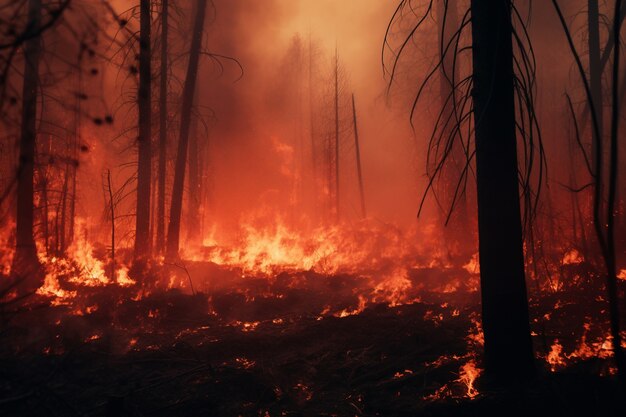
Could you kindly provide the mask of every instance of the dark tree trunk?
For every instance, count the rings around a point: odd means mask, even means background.
[[[168,0],[162,0],[162,18],[161,22],[162,26],[161,38],[160,89],[159,122],[160,126],[159,147],[158,180],[157,224],[156,241],[156,249],[158,253],[163,253],[165,242],[165,197],[167,142],[167,90],[168,68]]]
[[[177,155],[168,229],[167,244],[167,257],[171,259],[178,257],[180,238],[180,229],[186,164],[192,108],[199,64],[199,59],[202,41],[206,7],[206,0],[198,0],[192,36],[189,61],[184,85],[182,101],[180,134],[178,146]]]
[[[475,125],[479,243],[482,304],[482,316],[485,344],[485,369],[487,373],[501,380],[519,378],[531,374],[534,367],[533,352],[530,334],[527,294],[525,279],[518,181],[514,96],[511,8],[511,0],[472,0],[473,72],[474,87],[473,96]]]
[[[339,157],[340,154],[339,149],[340,145],[339,140],[339,82],[338,78],[339,74],[338,53],[336,48],[335,55],[334,82],[334,99],[335,121],[334,143],[335,157],[334,161],[335,175],[335,211],[336,221],[339,222],[340,218],[340,185],[339,168],[340,170]]]
[[[199,161],[200,145],[199,147],[198,133],[199,121],[197,116],[192,116],[190,131],[188,155],[189,161],[189,193],[188,200],[187,225],[187,233],[190,245],[198,245],[199,241],[201,229],[200,224],[200,204],[202,196],[201,177]],[[197,91],[195,96],[197,104]]]
[[[69,214],[68,237],[67,245],[69,246],[73,243],[75,228],[76,206],[77,182],[77,172],[79,161],[78,153],[80,144],[81,124],[81,100],[80,93],[82,93],[82,71],[81,62],[79,58],[77,76],[77,90],[79,93],[76,98],[76,108],[74,124],[74,134],[71,143],[71,151],[70,153],[72,161],[71,174],[71,182],[70,201]]]
[[[596,153],[598,149],[597,142],[603,139],[603,109],[602,78],[603,66],[601,60],[600,42],[599,21],[600,17],[599,12],[598,0],[588,0],[588,38],[589,60],[589,76],[593,105],[595,110],[598,123],[598,133],[593,129],[592,156],[592,163],[595,164],[596,158]]]
[[[140,39],[139,72],[138,106],[139,110],[138,159],[137,192],[135,249],[135,257],[139,258],[149,255],[150,249],[150,229],[151,165],[151,4],[150,0],[140,0]]]
[[[37,128],[36,123],[38,90],[39,86],[39,64],[41,49],[40,36],[34,36],[26,42],[24,49],[25,61],[24,69],[22,117],[20,144],[20,158],[18,167],[16,233],[16,250],[12,270],[15,276],[22,281],[24,290],[29,291],[41,285],[41,278],[38,273],[39,267],[34,237],[34,169],[35,161]],[[30,0],[28,13],[29,31],[36,34],[41,23],[41,13],[42,9],[41,0]]]
[[[360,198],[361,212],[362,218],[366,218],[367,216],[365,201],[365,197],[363,180],[361,160],[360,144],[359,139],[357,119],[355,100],[354,94],[352,94],[353,125],[355,141],[355,152],[357,168],[357,173],[359,185],[359,192]]]

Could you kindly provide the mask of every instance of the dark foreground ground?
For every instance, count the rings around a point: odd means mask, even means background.
[[[460,368],[474,357],[479,358],[480,347],[473,343],[471,336],[477,311],[477,294],[467,295],[463,304],[448,303],[450,294],[423,294],[423,301],[395,307],[373,303],[359,314],[335,318],[343,310],[351,312],[359,306],[350,277],[334,277],[321,287],[282,288],[279,295],[270,288],[256,288],[255,298],[244,292],[215,291],[210,297],[203,294],[187,295],[177,291],[162,292],[133,301],[120,292],[95,290],[82,305],[51,306],[43,300],[36,300],[16,314],[4,311],[0,350],[0,416],[428,416],[626,416],[625,399],[612,378],[599,376],[607,371],[607,361],[592,359],[578,362],[554,374],[540,361],[538,377],[526,386],[509,389],[477,385],[480,394],[472,399],[467,398],[467,386],[460,379]],[[555,329],[578,319],[564,307],[560,315],[552,312]],[[537,352],[546,352],[545,332],[535,337]],[[554,300],[549,301],[546,311],[552,311]],[[324,293],[338,296],[331,302]],[[92,304],[99,306],[91,311],[85,307]],[[561,340],[567,341],[567,333],[562,331]]]

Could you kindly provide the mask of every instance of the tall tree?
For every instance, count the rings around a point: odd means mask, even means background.
[[[151,4],[150,0],[140,0],[140,39],[138,103],[139,112],[138,131],[138,163],[135,243],[135,257],[144,257],[150,253],[150,219],[151,175],[151,85]]]
[[[40,280],[38,273],[39,266],[34,237],[34,171],[36,147],[37,125],[37,105],[39,82],[39,63],[41,51],[41,40],[38,34],[41,23],[42,5],[41,0],[29,0],[28,7],[28,30],[29,35],[24,47],[25,64],[24,65],[22,114],[18,172],[17,179],[16,249],[12,270],[19,278],[24,280],[24,288],[30,290],[39,286]]]
[[[188,183],[189,191],[187,213],[187,231],[189,242],[194,245],[200,243],[201,229],[199,226],[201,224],[200,215],[200,209],[202,198],[200,155],[201,149],[198,136],[199,132],[199,115],[192,116],[190,131],[188,155],[189,160],[188,169],[189,178]],[[197,103],[198,99],[197,88],[196,86],[195,102]]]
[[[361,160],[361,155],[358,128],[356,108],[355,101],[355,97],[353,93],[352,95],[353,124],[355,144],[355,153],[357,169],[357,174],[359,186],[359,190],[361,213],[362,218],[366,218],[367,214],[365,202],[365,197],[363,180]]]
[[[485,370],[492,375],[502,378],[527,375],[533,370],[533,353],[530,333],[527,295],[525,278],[518,178],[512,37],[511,0],[471,0],[472,28],[473,82],[473,102],[474,108],[480,268],[482,303],[482,316],[485,344]]]
[[[158,190],[157,215],[156,250],[160,253],[163,251],[165,243],[165,196],[167,141],[168,136],[167,127],[167,95],[168,91],[167,87],[168,81],[168,29],[169,0],[162,0],[161,21],[161,48],[159,106],[159,148],[158,171]]]
[[[183,89],[181,113],[181,121],[174,180],[170,210],[170,217],[168,226],[167,247],[167,257],[171,259],[178,256],[180,240],[180,231],[184,184],[192,108],[194,99],[202,42],[207,0],[197,0],[197,5],[192,35],[188,67]]]
[[[598,150],[597,144],[603,137],[603,108],[602,103],[603,99],[602,88],[602,79],[603,67],[601,59],[600,40],[600,18],[598,0],[588,0],[588,10],[587,14],[588,22],[588,39],[589,61],[589,77],[593,104],[596,114],[598,130],[593,129],[592,156],[592,161],[596,160],[595,154]]]
[[[334,106],[335,116],[334,120],[335,124],[334,137],[334,150],[335,186],[335,201],[334,212],[337,223],[340,219],[340,176],[339,178],[340,170],[339,157],[340,153],[339,150],[340,146],[339,139],[339,127],[340,123],[339,118],[339,62],[338,51],[336,47],[335,51],[334,70]]]

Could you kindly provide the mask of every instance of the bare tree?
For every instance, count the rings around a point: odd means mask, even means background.
[[[157,213],[156,251],[160,253],[163,251],[165,243],[165,203],[166,163],[168,135],[167,115],[168,71],[168,62],[169,0],[162,0],[161,21],[161,52],[160,61],[159,110],[159,147],[158,170],[158,190]]]
[[[180,238],[180,232],[183,196],[189,139],[189,134],[194,96],[196,85],[203,34],[207,0],[198,0],[195,15],[188,67],[183,89],[183,93],[181,109],[181,121],[174,180],[167,237],[167,257],[171,259],[178,257]]]
[[[136,216],[135,239],[135,256],[139,258],[150,254],[150,224],[151,170],[151,142],[152,138],[151,113],[151,57],[151,0],[140,0],[140,33],[139,72],[138,105],[139,111],[138,160]]]
[[[39,62],[41,50],[41,42],[40,37],[35,35],[40,31],[42,8],[41,0],[29,0],[28,7],[28,28],[24,35],[28,38],[25,44],[24,53],[25,59],[23,85],[23,97],[20,148],[20,158],[17,176],[17,207],[16,252],[14,257],[12,271],[25,280],[25,288],[30,289],[39,287],[41,279],[38,275],[39,263],[34,238],[34,213],[33,209],[34,201],[34,170],[37,132],[37,106],[39,82]]]
[[[530,331],[524,259],[519,179],[523,185],[522,190],[527,212],[525,219],[530,222],[535,204],[530,196],[539,196],[539,189],[531,194],[530,177],[533,154],[524,154],[526,172],[518,167],[517,146],[517,126],[528,126],[520,131],[523,140],[527,141],[525,149],[535,149],[533,132],[538,130],[534,110],[532,88],[534,77],[534,67],[525,50],[522,38],[512,23],[512,0],[472,0],[451,39],[446,42],[439,60],[420,85],[411,113],[412,118],[416,110],[416,105],[429,81],[440,69],[448,52],[457,55],[471,51],[473,66],[468,76],[453,81],[450,87],[452,92],[458,92],[458,101],[452,93],[453,119],[451,135],[436,125],[429,145],[429,159],[432,154],[436,159],[434,172],[430,173],[427,193],[449,159],[455,141],[468,141],[461,129],[465,126],[474,140],[474,153],[468,143],[463,142],[467,157],[458,184],[461,184],[475,156],[478,211],[479,250],[482,303],[482,319],[485,342],[485,371],[500,381],[525,378],[534,372],[534,359]],[[417,15],[418,21],[395,54],[390,72],[391,81],[395,79],[399,58],[409,45],[418,27],[422,25],[435,5],[433,0],[424,5],[424,12]],[[391,21],[390,26],[404,15],[405,8],[412,8],[411,1],[401,1]],[[472,34],[471,47],[460,45],[461,33],[471,24]],[[442,119],[451,113],[443,105],[436,123],[445,123]],[[524,63],[517,68],[526,68],[526,73],[515,74],[514,58]],[[538,176],[541,185],[543,163]],[[515,10],[518,23],[524,24]],[[514,57],[514,44],[519,55]],[[450,2],[441,0],[447,8]],[[542,163],[544,153],[539,151]]]

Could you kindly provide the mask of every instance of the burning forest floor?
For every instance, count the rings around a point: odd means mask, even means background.
[[[551,280],[546,288],[531,292],[531,327],[540,372],[531,385],[509,389],[491,386],[481,378],[482,332],[480,326],[480,300],[475,258],[469,258],[454,266],[444,262],[412,262],[413,267],[399,269],[397,263],[364,272],[317,272],[295,268],[254,273],[245,268],[198,260],[179,265],[156,265],[139,272],[155,282],[140,285],[123,273],[115,283],[100,277],[89,285],[75,276],[101,274],[105,266],[80,272],[57,260],[49,263],[57,268],[39,292],[20,305],[10,302],[3,304],[0,340],[0,414],[6,416],[344,416],[481,415],[624,415],[624,397],[615,380],[602,285],[590,284],[588,265],[579,258],[561,265],[560,285]],[[174,276],[163,286],[164,276]],[[138,271],[130,269],[129,276],[137,276]]]

